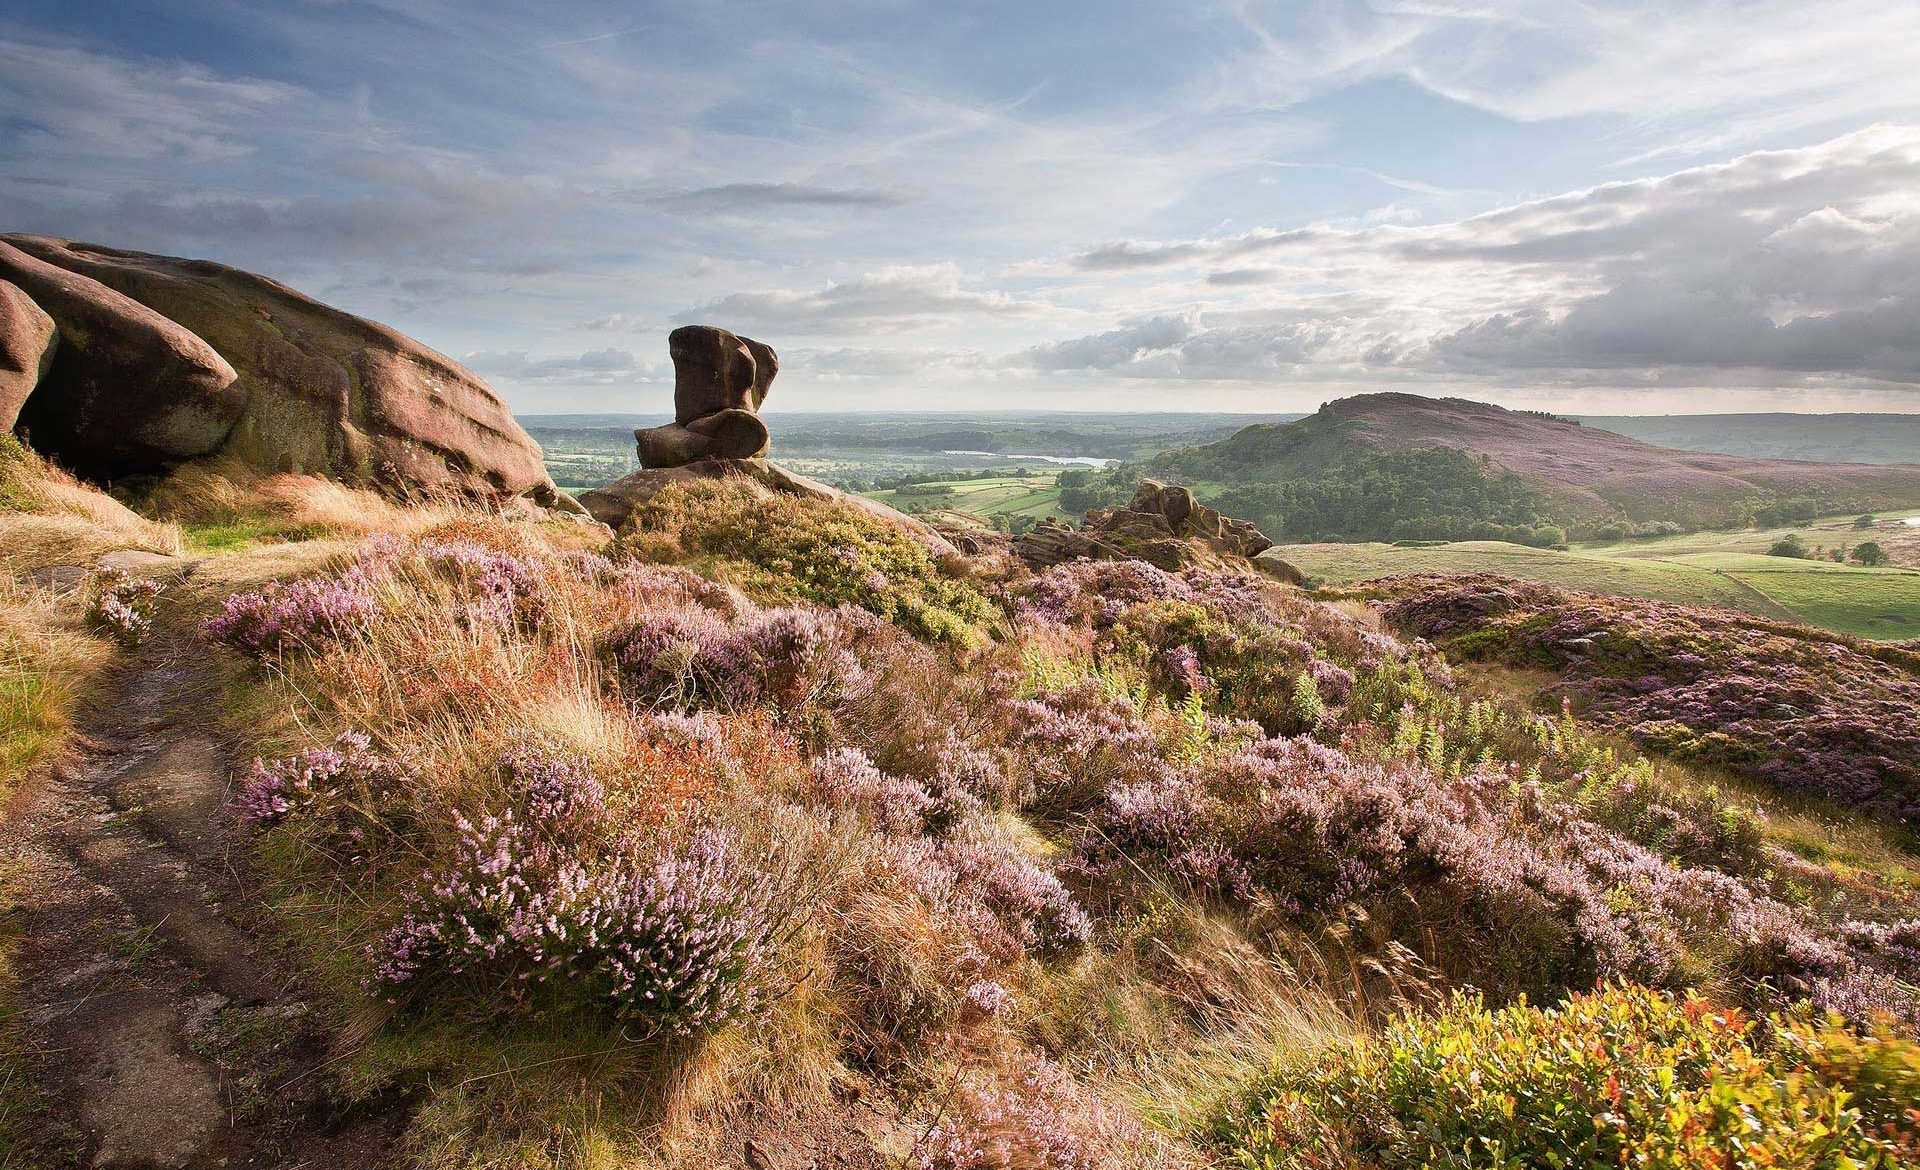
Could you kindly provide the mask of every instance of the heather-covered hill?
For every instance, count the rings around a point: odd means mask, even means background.
[[[1484,1147],[1519,1165],[1903,1165],[1920,1153],[1920,891],[1905,830],[1870,801],[1838,814],[1630,740],[1587,711],[1541,704],[1528,675],[1449,658],[1355,601],[1326,601],[1259,574],[1083,560],[1034,571],[1003,553],[971,556],[835,498],[769,494],[738,478],[689,479],[640,501],[619,532],[526,512],[297,506],[322,485],[284,476],[269,500],[228,499],[216,542],[196,520],[157,534],[174,556],[121,576],[41,514],[84,494],[14,449],[0,503],[0,548],[13,580],[0,630],[48,684],[25,692],[39,738],[2,842],[30,861],[0,877],[21,929],[0,939],[0,1093],[0,1152],[30,1165],[135,1163],[128,1136],[165,1101],[172,1163],[454,1168],[913,1167],[917,1170],[1426,1166]],[[1897,699],[1896,661],[1837,642],[1823,684]],[[62,747],[60,694],[104,688]],[[1833,738],[1823,758],[1865,768],[1886,744]],[[139,518],[101,507],[113,539],[152,538]],[[115,1147],[74,1119],[119,1118]],[[79,914],[77,889],[114,912]]]
[[[1352,482],[1374,472],[1411,483],[1395,498],[1372,492],[1370,504],[1390,514],[1435,496],[1439,516],[1513,527],[1533,513],[1579,537],[1616,523],[1645,526],[1666,522],[1689,528],[1741,525],[1759,518],[1790,519],[1920,504],[1920,465],[1816,463],[1664,448],[1557,417],[1464,400],[1381,392],[1340,400],[1295,423],[1253,425],[1217,443],[1167,453],[1149,462],[1150,470],[1230,488],[1226,504],[1293,539],[1356,537],[1470,538],[1469,531],[1324,532],[1328,524],[1367,525],[1364,510],[1347,517],[1342,500],[1325,501],[1310,491],[1262,494],[1260,487],[1299,481],[1324,494],[1323,481]],[[1461,452],[1466,460],[1413,459],[1414,452]],[[1422,517],[1388,515],[1385,521],[1417,522]]]

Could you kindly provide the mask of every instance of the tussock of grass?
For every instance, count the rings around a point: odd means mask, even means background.
[[[464,510],[459,504],[399,506],[375,492],[358,489],[321,477],[292,474],[263,476],[236,462],[209,461],[178,468],[146,493],[140,503],[146,512],[182,524],[187,546],[195,551],[226,552],[261,544],[331,537],[359,538],[382,532],[398,534],[414,533],[447,521]]]

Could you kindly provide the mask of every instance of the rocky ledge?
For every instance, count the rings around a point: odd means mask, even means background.
[[[1292,565],[1269,558],[1254,559],[1274,545],[1251,522],[1228,517],[1198,502],[1190,489],[1144,478],[1132,500],[1124,506],[1088,511],[1083,527],[1077,530],[1053,520],[1044,521],[1017,540],[1013,549],[1030,567],[1041,568],[1077,559],[1110,560],[1140,559],[1172,572],[1190,566],[1213,568],[1253,566],[1299,585],[1305,579]]]

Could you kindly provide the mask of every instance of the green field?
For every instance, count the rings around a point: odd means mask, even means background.
[[[1796,528],[1704,533],[1558,551],[1488,541],[1460,542],[1424,547],[1400,547],[1381,544],[1310,544],[1281,546],[1272,552],[1326,584],[1350,584],[1392,574],[1494,572],[1571,588],[1697,605],[1726,607],[1878,639],[1920,638],[1920,571],[1908,568],[1879,568],[1763,555],[1767,547],[1787,532],[1796,532],[1810,545],[1854,544],[1879,534],[1854,532],[1848,518],[1820,521]]]
[[[907,512],[946,511],[987,518],[999,515],[1068,519],[1058,508],[1059,493],[1056,471],[1036,471],[1030,475],[942,481],[868,493],[870,497]]]

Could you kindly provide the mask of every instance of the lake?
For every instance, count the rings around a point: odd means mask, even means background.
[[[1030,454],[1008,454],[983,451],[961,450],[948,450],[941,452],[947,455],[1003,459],[1039,461],[1059,465],[1068,465],[1102,468],[1121,462],[1117,459],[1094,457],[1066,457]]]

